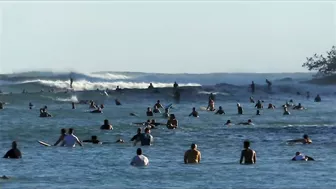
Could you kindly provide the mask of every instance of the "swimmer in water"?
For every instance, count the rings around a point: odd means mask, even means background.
[[[215,111],[215,105],[214,100],[210,99],[208,103],[208,105],[207,110],[211,111]]]
[[[142,133],[141,134],[142,130],[143,129],[139,128],[137,130],[137,134],[132,137],[130,141],[136,141],[140,140],[140,137]]]
[[[300,102],[298,105],[293,108],[293,109],[297,110],[301,110],[305,109],[301,104]]]
[[[97,109],[90,112],[91,113],[102,113],[102,111],[100,107],[97,108]]]
[[[109,120],[105,119],[104,122],[104,124],[99,128],[102,130],[113,130],[113,128],[111,124],[110,125]]]
[[[122,105],[120,101],[117,99],[115,99],[115,104],[118,106]]]
[[[138,148],[136,152],[137,154],[131,161],[130,165],[135,166],[145,166],[149,165],[149,161],[147,157],[142,154],[142,149],[140,148]]]
[[[312,142],[312,141],[306,133],[305,135],[304,133],[303,138],[300,139],[290,140],[286,142],[293,143],[298,143],[307,144],[311,144]]]
[[[261,115],[260,112],[260,110],[257,110],[256,113],[256,115]]]
[[[101,144],[103,143],[99,141],[97,136],[91,136],[91,140],[83,140],[83,142],[85,142],[95,144]]]
[[[63,141],[66,135],[66,129],[62,128],[61,130],[61,134],[59,138],[54,145],[55,146],[57,146],[59,143]]]
[[[255,103],[255,99],[254,101],[253,97],[250,97],[249,101],[250,99],[250,103]]]
[[[283,115],[290,115],[290,112],[289,112],[287,107],[284,107],[284,111]]]
[[[244,160],[244,164],[255,164],[256,162],[256,152],[254,150],[250,149],[250,142],[248,141],[244,141],[244,151],[243,149],[241,153],[240,164],[243,164],[243,160]]]
[[[16,159],[22,158],[22,155],[20,151],[17,147],[17,143],[18,142],[14,141],[12,143],[12,149],[11,149],[5,154],[3,158],[7,158]]]
[[[196,164],[200,163],[201,159],[201,152],[197,149],[197,145],[195,144],[191,144],[191,149],[187,150],[184,155],[184,163],[187,164]]]
[[[292,158],[292,161],[314,161],[314,159],[299,152],[296,152],[295,156]]]
[[[219,108],[215,114],[221,114],[219,115],[225,114],[224,109],[223,111],[222,106],[219,106]]]
[[[255,106],[257,109],[263,109],[263,105],[261,101],[259,100],[258,100]]]
[[[153,112],[149,106],[147,109],[146,115],[149,116],[153,116]]]
[[[174,129],[178,128],[178,121],[173,113],[172,115],[171,113],[169,120],[168,120],[166,125],[168,129]]]
[[[242,107],[238,102],[237,105],[238,114],[241,115],[243,114],[243,108]]]
[[[75,147],[75,145],[76,143],[80,145],[81,146],[83,146],[81,142],[80,141],[77,136],[74,135],[74,129],[70,128],[68,131],[68,133],[64,138],[62,146],[71,147]]]
[[[273,104],[269,103],[268,105],[268,109],[275,109],[276,108]]]
[[[155,106],[158,110],[159,109],[164,107],[160,104],[160,100],[157,100],[157,102],[154,106],[155,109]]]
[[[195,117],[199,117],[198,112],[197,112],[195,107],[193,107],[192,111],[189,115],[189,118],[191,116]]]
[[[314,101],[317,102],[321,102],[321,98],[319,94],[315,97]]]
[[[145,133],[142,133],[139,138],[135,141],[134,145],[135,145],[140,141],[142,146],[152,145],[153,141],[153,137],[150,133],[150,129],[149,128],[145,128]]]
[[[226,120],[228,121],[224,124],[227,125],[232,125],[232,124],[231,120]]]
[[[242,122],[238,124],[240,125],[255,125],[253,124],[251,119],[250,118],[247,122]]]

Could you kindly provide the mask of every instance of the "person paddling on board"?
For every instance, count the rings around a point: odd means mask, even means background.
[[[172,115],[171,113],[169,120],[168,120],[166,125],[168,129],[174,129],[178,128],[178,121],[173,113]]]
[[[301,104],[300,102],[296,107],[295,105],[293,109],[297,110],[301,110],[305,109]]]
[[[292,161],[313,161],[315,160],[311,157],[305,155],[299,152],[296,152],[295,156],[292,158]]]
[[[232,120],[227,120],[227,122],[223,125],[233,125],[231,121]]]
[[[307,144],[311,144],[312,142],[312,141],[306,133],[305,135],[304,133],[303,138],[299,139],[290,140],[286,142],[293,143],[298,143]]]
[[[77,136],[74,135],[74,129],[72,128],[71,127],[68,131],[68,133],[64,138],[62,146],[71,147],[75,147],[75,145],[76,143],[81,146],[83,146],[81,142],[80,141]]]
[[[22,155],[20,151],[17,147],[17,143],[18,142],[14,141],[12,143],[12,149],[10,150],[5,154],[3,158],[7,158],[16,159],[22,158]]]
[[[244,160],[244,164],[255,164],[256,162],[256,152],[254,150],[250,149],[250,142],[248,141],[244,141],[244,151],[243,149],[241,153],[240,164],[243,164],[243,160]]]
[[[91,140],[83,140],[83,142],[85,142],[95,144],[101,144],[103,143],[99,141],[97,136],[91,136]]]
[[[104,124],[99,128],[102,130],[113,130],[113,128],[111,124],[110,125],[109,120],[105,119],[104,122]]]
[[[73,79],[74,78],[70,77],[70,88],[73,88],[72,83],[73,85]]]
[[[198,112],[197,113],[195,106],[194,108],[193,106],[192,111],[189,115],[189,118],[191,116],[195,117],[199,117]]]
[[[255,125],[253,124],[251,119],[250,118],[247,122],[242,122],[238,124],[240,125]]]
[[[91,113],[102,113],[102,111],[100,107],[97,108],[97,109],[90,112]]]
[[[63,141],[66,135],[66,129],[64,128],[61,129],[61,134],[59,138],[54,145],[55,146],[56,146],[61,142]]]
[[[225,114],[224,109],[223,111],[222,106],[219,106],[219,108],[215,114],[221,114],[219,115]]]

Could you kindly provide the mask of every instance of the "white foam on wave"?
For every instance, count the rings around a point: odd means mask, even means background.
[[[73,89],[77,91],[80,90],[84,90],[107,89],[105,88],[111,89],[115,89],[118,85],[120,88],[135,89],[144,89],[148,88],[149,84],[144,82],[127,82],[123,81],[111,82],[94,82],[83,80],[78,80],[80,81],[75,81],[73,84]],[[35,81],[30,81],[33,82],[38,82],[42,84],[50,87],[61,88],[69,88],[69,83],[68,81],[56,80],[57,81],[49,80],[37,80]],[[174,83],[153,83],[154,87],[162,88],[167,87],[172,87]],[[184,84],[179,84],[179,86],[200,86],[200,84],[194,83],[188,83]]]
[[[103,79],[112,80],[123,80],[130,79],[131,77],[124,75],[119,74],[105,73],[92,73],[88,74],[85,74],[91,77]]]
[[[78,103],[79,101],[76,95],[73,95],[69,98],[56,98],[57,101],[64,102],[71,102]]]

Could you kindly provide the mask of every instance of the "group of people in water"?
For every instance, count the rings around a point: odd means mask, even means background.
[[[164,109],[163,117],[168,119],[166,123],[158,123],[153,119],[148,119],[146,122],[134,123],[136,125],[145,126],[144,131],[139,127],[136,134],[129,140],[136,145],[141,142],[141,146],[149,146],[153,144],[154,138],[151,134],[151,129],[155,129],[160,125],[164,125],[169,129],[177,129],[179,125],[175,115],[170,113],[171,105],[164,107],[159,100],[153,105],[153,110],[148,106],[146,114],[149,118],[155,114],[161,113],[160,109]],[[97,136],[93,136],[89,139],[81,141],[74,133],[74,129],[70,128],[68,130],[64,129],[61,130],[61,134],[57,141],[53,144],[56,146],[75,147],[76,144],[83,147],[83,143],[101,144],[108,143],[100,141]],[[250,142],[245,140],[243,144],[244,148],[241,153],[240,162],[242,164],[252,164],[256,163],[257,156],[255,151],[250,148]],[[197,148],[197,144],[192,143],[189,150],[186,151],[184,155],[184,163],[201,163],[201,153]],[[142,149],[138,148],[136,151],[136,156],[131,160],[130,164],[134,166],[145,166],[149,164],[149,159],[143,153]],[[221,115],[226,113],[220,105],[216,111],[215,104],[215,95],[211,93],[208,99],[208,105],[205,110]],[[20,151],[17,147],[17,141],[12,141],[12,148],[5,154],[4,158],[22,158],[22,155]],[[294,105],[293,99],[281,106],[284,108],[284,115],[289,115],[289,108],[291,107],[295,110],[301,110],[306,109],[299,103],[298,105]],[[314,160],[313,158],[305,155],[300,152],[296,152],[292,160],[296,161],[301,160],[305,161]],[[305,134],[302,139],[298,139],[287,141],[290,143],[296,143],[311,144],[312,140]],[[255,103],[255,107],[257,110],[257,115],[260,115],[260,109],[264,108],[262,99],[255,102],[254,97],[250,97],[250,102]],[[89,108],[94,109],[91,113],[102,113],[103,105],[97,106],[93,101],[89,101]],[[113,130],[113,127],[106,118],[100,129],[105,130]],[[40,117],[51,117],[51,114],[47,110],[47,106],[40,109]],[[195,117],[199,117],[199,114],[194,106],[189,116]],[[244,113],[242,105],[237,102],[237,113],[242,114]],[[239,125],[253,125],[252,120],[250,119],[246,122],[237,123]],[[277,107],[270,103],[266,109],[274,109]],[[315,102],[321,102],[321,98],[318,94],[315,99]],[[255,85],[253,81],[251,86],[253,94],[255,91]],[[125,143],[124,139],[118,139],[115,143]],[[175,82],[173,85],[175,92],[179,85]],[[270,81],[266,80],[269,88],[273,85]],[[224,125],[233,125],[230,119]],[[152,83],[147,87],[152,90],[154,87]],[[121,105],[120,101],[116,99],[116,105]],[[32,102],[29,105],[29,109],[33,108]],[[72,109],[75,109],[75,104],[72,102]],[[0,104],[0,109],[3,109],[3,103]],[[135,115],[137,114],[131,113],[130,115]],[[71,80],[71,88],[72,84],[73,80]],[[121,90],[118,86],[117,90]]]

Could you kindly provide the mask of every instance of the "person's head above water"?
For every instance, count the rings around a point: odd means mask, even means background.
[[[158,105],[160,102],[160,100],[157,100]]]
[[[151,108],[149,107],[148,106],[147,111],[151,111]]]
[[[307,134],[304,134],[303,137],[304,139],[308,139],[309,138]]]
[[[138,148],[136,152],[138,156],[139,155],[142,155],[142,149],[140,148]]]
[[[298,156],[302,153],[298,152],[295,152],[297,153],[294,155]]]
[[[222,110],[222,106],[219,106],[219,110]]]
[[[109,122],[106,118],[104,121],[104,125],[109,125]]]
[[[170,114],[170,119],[175,119],[175,117],[176,119],[175,114]]]
[[[248,123],[252,123],[252,120],[250,119],[249,118]]]
[[[17,148],[17,143],[18,142],[14,141],[12,143],[12,148],[15,149]]]
[[[237,107],[240,107],[241,106],[240,103],[237,103]]]
[[[155,119],[152,119],[150,122],[150,123],[155,124],[156,123]]]
[[[231,122],[231,120],[227,120],[226,124],[230,124]]]
[[[91,136],[91,140],[94,141],[96,141],[97,140],[97,136]]]
[[[196,108],[194,107],[191,109],[194,111],[196,111]]]
[[[193,143],[192,145],[191,143],[191,149],[192,149],[196,150],[197,148],[197,144]]]
[[[141,127],[140,129],[139,127],[137,130],[137,133],[141,133],[142,131]]]
[[[246,148],[246,149],[250,147],[250,141],[246,140],[244,142],[244,148]]]
[[[145,129],[145,133],[150,133],[150,130],[147,126]]]
[[[74,130],[73,128],[69,128],[68,132],[69,134],[73,134]]]
[[[66,129],[64,128],[61,129],[61,134],[64,135],[62,134],[66,134]]]

